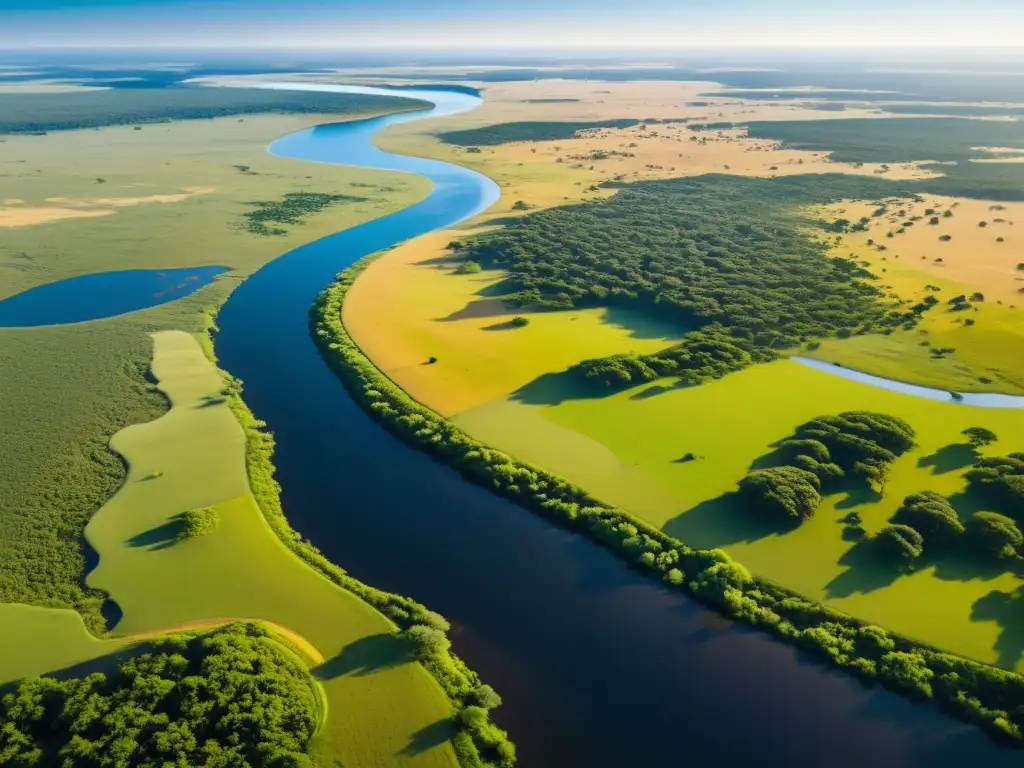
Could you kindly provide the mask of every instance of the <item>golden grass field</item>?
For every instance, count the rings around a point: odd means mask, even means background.
[[[612,194],[586,188],[621,173],[627,180],[722,172],[762,175],[832,171],[871,173],[881,169],[833,163],[821,154],[783,150],[729,131],[692,143],[685,128],[657,124],[558,142],[519,142],[468,153],[427,135],[428,126],[397,126],[378,139],[385,148],[438,157],[475,168],[499,181],[503,198],[491,210],[454,230],[430,234],[387,252],[361,275],[347,296],[343,320],[355,340],[384,371],[418,400],[448,416],[474,437],[584,486],[604,501],[621,506],[697,547],[723,547],[752,570],[845,611],[932,644],[1010,668],[1024,669],[1024,631],[1014,617],[992,611],[990,594],[1012,593],[1024,584],[1017,576],[953,560],[931,563],[908,577],[876,572],[851,559],[852,542],[844,539],[840,517],[856,509],[869,533],[884,526],[904,495],[929,488],[955,497],[966,515],[962,473],[975,458],[958,432],[969,426],[988,426],[1002,438],[987,451],[1004,454],[1024,447],[1024,410],[981,409],[924,400],[852,382],[786,360],[749,369],[688,390],[656,382],[600,399],[585,395],[559,372],[583,358],[619,352],[640,352],[670,343],[673,329],[645,328],[636,320],[602,321],[600,310],[531,313],[524,329],[507,326],[513,314],[491,297],[501,293],[502,273],[456,274],[444,244],[499,224],[518,199],[537,209]],[[914,331],[827,341],[813,355],[897,379],[968,391],[1024,392],[1021,323],[1007,291],[1015,289],[1014,224],[1019,204],[996,213],[987,202],[934,198],[907,205],[907,218],[956,204],[953,217],[926,229],[927,218],[891,239],[884,237],[893,222],[873,219],[869,233],[844,235],[835,252],[865,260],[883,287],[912,304],[932,292],[944,300],[961,293],[986,293],[969,314],[934,308]],[[753,462],[810,417],[855,409],[877,410],[907,419],[919,432],[919,446],[895,465],[883,497],[829,497],[814,520],[789,535],[769,532],[730,507],[730,494]],[[547,81],[486,86],[484,107],[449,120],[448,129],[520,120],[594,120],[618,117],[696,116],[713,120],[864,117],[856,111],[828,113],[762,103],[692,108],[684,104],[705,86],[693,84]],[[876,206],[854,201],[813,213],[823,219],[869,217]],[[555,158],[614,148],[637,156],[587,163],[580,169]],[[895,167],[886,178],[920,178],[924,172],[911,165]],[[579,98],[579,102],[531,104],[537,98]],[[957,351],[935,360],[930,350],[945,346]],[[686,464],[676,460],[690,451],[701,458]],[[953,235],[950,242],[938,243],[938,228]],[[870,238],[889,247],[884,253],[866,243]],[[944,249],[943,263],[934,263],[935,249]]]

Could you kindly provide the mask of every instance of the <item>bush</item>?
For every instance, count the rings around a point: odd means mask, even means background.
[[[466,260],[459,264],[455,271],[456,273],[461,275],[476,274],[482,271],[481,265],[477,262],[470,260]]]
[[[510,322],[513,327],[519,328],[527,326],[530,322],[528,318],[521,316],[514,316]]]
[[[964,526],[961,522],[958,515],[946,498],[934,492],[926,491],[907,496],[893,517],[892,522],[915,529],[928,546],[939,546],[948,545],[964,532]]]
[[[219,523],[219,514],[215,508],[210,507],[187,510],[179,516],[182,526],[176,536],[176,541],[181,542],[211,533],[215,530]]]
[[[887,526],[872,537],[872,544],[876,552],[883,558],[905,564],[911,563],[923,553],[923,537],[914,529],[906,525],[895,524]]]
[[[739,482],[739,495],[746,505],[761,512],[777,521],[801,522],[813,516],[821,501],[820,482],[816,475],[800,468],[789,466],[782,466],[766,469],[754,470]]]
[[[969,520],[966,527],[966,533],[972,543],[981,551],[988,555],[998,558],[1014,557],[1024,542],[1024,536],[1011,518],[992,512],[976,512]]]

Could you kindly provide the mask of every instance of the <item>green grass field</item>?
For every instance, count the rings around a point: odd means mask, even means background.
[[[102,631],[99,594],[81,589],[85,561],[80,534],[93,512],[117,490],[125,474],[120,460],[105,448],[112,435],[130,424],[151,421],[167,408],[163,397],[146,386],[144,376],[153,351],[149,333],[172,328],[197,333],[208,326],[208,313],[220,305],[240,279],[267,261],[303,243],[407,205],[427,193],[427,182],[412,176],[289,161],[268,155],[265,148],[273,139],[317,122],[317,118],[274,115],[160,124],[136,132],[125,126],[38,136],[8,136],[0,145],[0,211],[91,207],[111,210],[110,214],[0,229],[0,298],[86,272],[222,264],[232,269],[214,282],[180,301],[101,321],[40,328],[0,328],[0,601],[79,609],[91,630]],[[360,197],[362,202],[341,202],[286,228],[287,234],[269,237],[246,232],[245,213],[256,209],[254,202],[281,200],[285,194],[302,191]],[[188,186],[210,190],[173,203],[137,202],[154,195],[175,195]]]
[[[1024,447],[1024,410],[984,409],[924,400],[849,381],[786,360],[754,367],[697,387],[673,388],[669,382],[649,383],[608,397],[588,398],[559,376],[548,376],[507,399],[458,416],[457,423],[479,439],[583,485],[600,499],[623,507],[694,547],[722,547],[754,572],[869,621],[954,652],[1017,669],[1024,668],[1024,629],[1007,617],[985,618],[983,599],[994,591],[1013,592],[1024,580],[970,563],[950,560],[933,563],[906,577],[855,562],[852,541],[844,540],[841,516],[859,511],[870,534],[884,526],[906,494],[928,489],[953,496],[963,516],[974,510],[974,500],[957,495],[964,487],[962,473],[975,459],[959,432],[969,426],[985,426],[1002,438],[985,452],[998,456]],[[818,415],[863,409],[904,417],[918,432],[918,447],[896,461],[883,496],[842,494],[828,497],[814,518],[794,532],[779,534],[736,509],[731,494],[752,463],[801,423]],[[686,452],[696,454],[697,461],[678,462]]]
[[[88,577],[89,585],[106,591],[124,612],[115,633],[134,634],[205,620],[262,619],[287,627],[313,644],[327,660],[315,670],[329,697],[329,720],[316,745],[321,764],[450,766],[456,763],[442,723],[450,714],[449,702],[430,674],[407,657],[405,644],[392,636],[393,624],[361,600],[325,579],[291,553],[270,529],[250,493],[245,468],[245,437],[221,391],[224,383],[193,337],[183,332],[156,333],[153,372],[173,406],[168,413],[153,422],[131,426],[116,435],[111,446],[126,458],[130,469],[123,488],[91,519],[85,535],[99,554],[99,565]],[[221,522],[214,532],[177,543],[178,515],[185,510],[206,506],[217,508]]]

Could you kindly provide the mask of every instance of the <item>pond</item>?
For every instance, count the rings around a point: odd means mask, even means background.
[[[86,274],[34,287],[0,301],[0,327],[32,327],[83,322],[111,317],[159,305],[187,296],[213,281],[219,275],[231,269],[223,266],[203,266],[177,269],[157,270],[128,270]]]

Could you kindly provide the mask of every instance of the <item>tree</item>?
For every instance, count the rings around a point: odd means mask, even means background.
[[[984,553],[997,558],[1014,557],[1024,542],[1024,536],[1011,518],[992,512],[977,512],[969,520],[966,527],[966,533],[977,548]]]
[[[499,694],[490,686],[485,684],[481,684],[473,691],[472,698],[475,704],[483,709],[490,710],[497,708],[502,704],[502,700]]]
[[[514,316],[510,322],[513,327],[519,328],[527,326],[530,322],[528,318],[521,316]]]
[[[477,262],[470,260],[466,260],[460,264],[456,269],[456,274],[465,275],[478,273],[482,271],[481,265]]]
[[[754,470],[739,482],[739,494],[746,504],[769,517],[778,521],[800,522],[813,516],[821,501],[819,479],[809,471],[791,466],[782,466],[765,469]]]
[[[980,448],[992,444],[998,440],[998,436],[992,431],[986,428],[980,427],[970,427],[963,430],[961,434],[967,437],[969,445],[974,448]]]
[[[882,557],[893,560],[905,565],[911,563],[919,557],[923,550],[923,537],[914,529],[906,525],[894,524],[885,527],[874,536],[871,541],[877,553]]]
[[[894,523],[911,527],[919,533],[927,546],[940,546],[949,544],[964,532],[964,527],[957,514],[946,498],[932,491],[925,491],[907,496],[892,519]]]
[[[436,628],[424,625],[414,625],[404,633],[407,638],[413,642],[416,655],[422,659],[435,657],[447,651],[450,646],[450,642],[444,632]]]

